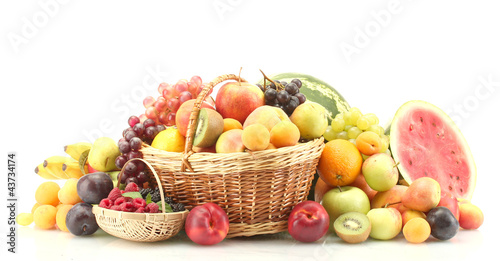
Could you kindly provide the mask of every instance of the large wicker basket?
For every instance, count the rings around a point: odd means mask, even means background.
[[[183,227],[186,218],[189,212],[188,210],[180,212],[166,213],[164,204],[162,206],[162,213],[135,213],[112,210],[94,206],[92,210],[96,218],[97,223],[99,227],[109,234],[127,240],[142,242],[152,242],[165,240],[176,235]],[[133,159],[126,163],[125,165],[132,161],[139,160],[145,162],[159,184],[158,176],[152,167],[148,163],[141,159]],[[160,196],[163,203],[164,200],[164,193],[160,188]]]
[[[324,139],[320,138],[293,146],[270,150],[251,152],[227,153],[194,153],[192,149],[193,138],[201,103],[212,89],[216,85],[227,80],[245,81],[236,75],[223,75],[206,85],[197,98],[191,115],[186,138],[186,145],[184,153],[168,152],[156,149],[145,144],[141,150],[144,159],[151,164],[158,174],[165,193],[176,201],[185,204],[188,209],[209,202],[214,202],[223,208],[229,216],[230,228],[227,237],[250,236],[261,234],[271,234],[287,230],[287,223],[288,217],[293,207],[300,202],[306,200],[316,171],[316,167],[324,147]]]

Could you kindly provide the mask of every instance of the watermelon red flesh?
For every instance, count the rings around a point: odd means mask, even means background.
[[[418,178],[426,176],[437,180],[443,191],[447,191],[456,197],[462,199],[470,199],[475,186],[476,174],[476,168],[469,148],[464,138],[456,126],[446,114],[433,105],[420,101],[412,101],[404,105],[399,109],[391,126],[391,151],[402,175],[408,183]]]

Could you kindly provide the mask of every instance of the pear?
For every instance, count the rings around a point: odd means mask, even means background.
[[[327,113],[325,108],[321,105],[317,103],[313,102],[305,102],[297,107],[294,111],[290,117],[290,119],[298,128],[300,132],[300,136],[305,139],[309,140],[321,137],[324,133],[328,125]]]
[[[117,145],[115,141],[108,137],[101,137],[96,140],[93,144],[88,156],[88,162],[91,167],[96,170],[104,172],[109,171],[116,170],[117,168],[115,164],[115,159],[121,154]]]
[[[411,209],[419,211],[426,212],[437,206],[441,198],[441,188],[439,183],[435,180],[429,177],[422,177],[413,181],[405,192],[402,196],[401,201],[404,206]]]

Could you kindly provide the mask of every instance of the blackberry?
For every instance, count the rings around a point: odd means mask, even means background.
[[[146,199],[148,194],[153,193],[153,190],[150,188],[142,188],[139,192],[144,200],[145,199]]]
[[[158,187],[156,187],[152,193],[151,191],[151,198],[152,202],[157,202],[161,201],[161,199],[160,192]]]
[[[180,203],[172,203],[171,205],[173,212],[180,212],[185,210],[185,208],[184,204]]]

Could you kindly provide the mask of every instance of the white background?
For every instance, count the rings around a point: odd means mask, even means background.
[[[102,233],[81,239],[59,231],[41,231],[33,227],[18,228],[17,256],[13,257],[7,253],[7,208],[1,207],[1,256],[9,258],[30,257],[37,259],[102,259],[107,255],[120,258],[134,256],[145,258],[221,259],[328,260],[339,258],[405,258],[473,259],[493,248],[499,230],[496,222],[498,172],[500,77],[499,3],[494,1],[325,1],[252,1],[230,0],[178,1],[41,1],[3,1],[0,5],[0,62],[2,166],[0,188],[3,200],[7,205],[6,164],[7,152],[17,153],[17,212],[30,212],[36,188],[44,180],[34,174],[34,168],[50,155],[64,155],[63,146],[80,141],[92,141],[99,136],[108,136],[118,140],[129,116],[143,114],[142,99],[148,95],[158,96],[156,89],[160,80],[171,83],[199,74],[206,82],[222,74],[238,72],[243,66],[242,76],[252,82],[260,80],[259,68],[267,73],[300,72],[316,76],[337,88],[352,106],[377,114],[383,123],[388,123],[399,106],[409,100],[419,99],[431,102],[449,113],[461,129],[474,155],[478,172],[477,186],[472,201],[483,209],[485,224],[477,231],[460,231],[458,237],[446,242],[433,241],[419,245],[408,244],[401,236],[390,242],[369,241],[359,245],[345,245],[332,236],[313,244],[299,244],[284,233],[275,236],[227,240],[214,247],[198,247],[185,237],[149,245],[129,242]]]

